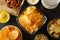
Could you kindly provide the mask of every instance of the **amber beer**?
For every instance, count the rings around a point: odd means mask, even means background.
[[[41,0],[42,6],[40,7],[44,10],[42,11],[48,12],[56,8],[59,4],[59,0]]]

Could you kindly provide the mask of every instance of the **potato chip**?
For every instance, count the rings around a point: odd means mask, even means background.
[[[55,27],[54,30],[55,33],[60,33],[60,27]]]
[[[58,34],[54,33],[54,35],[53,33],[54,37],[58,38],[60,36]]]
[[[60,25],[60,19],[57,19],[57,24]]]
[[[55,26],[54,24],[51,24],[49,28],[49,30],[53,30]]]
[[[7,28],[2,28],[1,31],[1,36],[3,39],[8,37],[9,29]]]
[[[18,35],[19,34],[17,30],[14,30],[8,33],[10,34],[8,35],[10,39],[14,39],[13,40],[17,39]]]

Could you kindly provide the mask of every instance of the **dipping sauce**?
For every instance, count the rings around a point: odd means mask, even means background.
[[[40,1],[38,0],[27,0],[28,3],[32,5],[34,5],[38,3]]]
[[[46,8],[49,9],[53,9],[57,7],[59,3],[59,0],[41,0],[42,5]]]
[[[1,10],[0,11],[0,23],[5,23],[9,21],[10,17],[9,13],[7,11]]]
[[[15,26],[11,25],[9,25],[4,27],[3,27],[0,32],[0,40],[22,40],[22,34],[20,30]]]
[[[37,10],[35,6],[28,6],[30,7],[26,7],[28,8],[20,15],[18,19],[20,24],[21,24],[24,29],[26,29],[26,31],[27,31],[31,34],[39,29],[39,25],[40,27],[44,22],[44,18],[42,14]]]

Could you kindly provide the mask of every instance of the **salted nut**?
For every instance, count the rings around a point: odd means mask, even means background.
[[[22,0],[5,0],[6,3],[8,7],[12,8],[16,8],[21,4]]]

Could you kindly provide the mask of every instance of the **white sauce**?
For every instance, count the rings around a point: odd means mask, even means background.
[[[32,5],[34,5],[38,3],[40,1],[38,0],[27,0],[28,3]]]
[[[41,0],[43,6],[48,9],[53,9],[57,7],[59,3],[59,0]]]
[[[59,2],[59,0],[44,0],[47,4],[52,5],[57,5]]]

